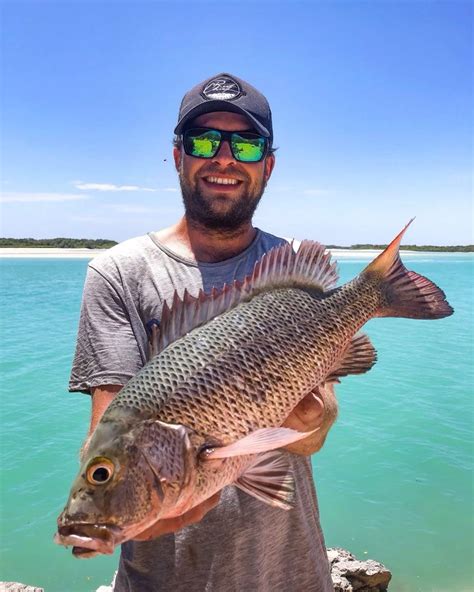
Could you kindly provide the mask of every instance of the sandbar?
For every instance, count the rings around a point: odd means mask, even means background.
[[[0,248],[0,258],[61,258],[76,258],[85,259],[92,258],[106,251],[107,249],[68,248],[14,248],[6,247],[4,248]]]

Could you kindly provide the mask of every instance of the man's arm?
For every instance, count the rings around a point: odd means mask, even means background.
[[[89,432],[89,436],[92,434],[105,411],[116,395],[123,387],[123,385],[104,385],[92,389],[92,404],[90,425]]]
[[[95,429],[105,411],[116,395],[123,387],[123,385],[102,385],[91,390],[91,414],[89,430],[86,439],[81,447],[80,458],[82,460],[88,448],[90,440]]]
[[[307,456],[313,454],[322,448],[328,433],[337,416],[338,407],[333,384],[326,383],[318,387],[304,398],[293,410],[283,424],[284,427],[288,427],[303,432],[313,430],[318,427],[320,428],[311,435],[300,441],[285,447],[289,452]]]

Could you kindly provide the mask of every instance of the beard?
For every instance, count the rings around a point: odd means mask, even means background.
[[[244,172],[239,170],[238,177],[244,181],[249,189],[238,196],[230,198],[227,194],[213,196],[207,195],[205,189],[201,190],[196,183],[192,184],[185,177],[181,168],[179,178],[186,217],[191,222],[209,230],[236,231],[251,221],[264,192],[266,183],[263,178],[252,183],[250,177]],[[210,175],[217,171],[208,170],[205,174]],[[220,201],[226,207],[218,207]],[[232,176],[232,171],[227,169],[228,174]],[[225,174],[225,171],[219,170],[219,174]]]

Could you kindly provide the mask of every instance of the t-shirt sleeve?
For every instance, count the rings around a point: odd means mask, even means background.
[[[125,385],[128,381],[143,365],[138,344],[124,302],[121,286],[115,285],[103,274],[89,266],[84,287],[76,347],[68,390],[89,393],[93,387],[108,384]]]

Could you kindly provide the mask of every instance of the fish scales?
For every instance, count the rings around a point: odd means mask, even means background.
[[[195,329],[180,340],[168,346],[169,356],[164,353],[150,362],[117,396],[110,409],[138,404],[142,413],[169,423],[180,422],[204,434],[220,434],[223,444],[259,428],[281,425],[293,407],[311,390],[322,382],[337,361],[357,330],[372,316],[379,299],[359,282],[335,290],[322,298],[320,294],[293,288],[265,292],[214,319],[205,326]],[[199,347],[205,334],[206,349]],[[356,298],[356,305],[349,305]]]

